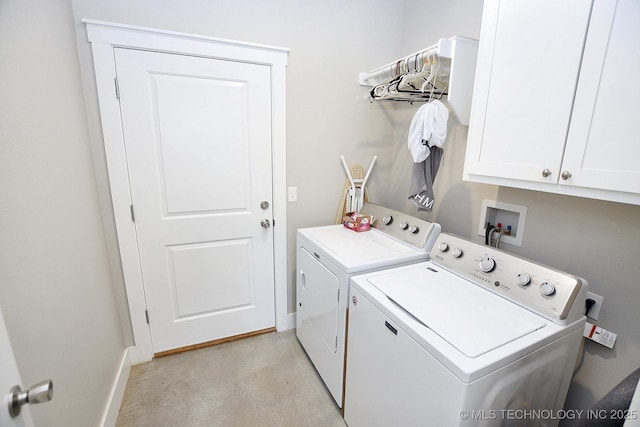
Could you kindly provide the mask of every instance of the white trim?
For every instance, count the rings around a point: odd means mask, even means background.
[[[565,195],[630,204],[636,205],[640,205],[640,194],[609,190],[581,187],[573,185],[558,184],[542,182],[528,181],[520,179],[504,178],[465,172],[463,175],[463,180],[473,182],[522,189]]]
[[[211,44],[209,43],[222,44],[244,48],[253,48],[266,51],[269,50],[281,53],[288,53],[289,49],[281,47],[239,41],[180,32],[171,31],[139,26],[102,21],[90,19],[82,19],[82,22],[92,29],[94,36],[89,36],[91,42],[98,41],[130,47],[135,46],[149,48],[150,44],[154,44],[159,41],[158,36],[165,36],[168,38],[162,40],[163,43],[167,42],[172,43],[172,40],[179,40],[182,44],[186,39],[199,44]],[[149,39],[144,39],[143,43],[138,45],[135,40],[129,40],[129,37],[133,34],[144,37],[145,33]],[[122,43],[116,43],[119,39]],[[122,31],[113,32],[118,29]],[[181,47],[178,51],[182,52]],[[167,47],[164,43],[162,46]]]
[[[256,63],[286,66],[289,49],[256,44],[184,33],[98,21],[84,19],[82,20],[87,26],[88,40],[93,44],[106,44],[112,47],[137,48],[156,51],[177,53],[227,59]]]
[[[288,313],[285,320],[283,323],[283,327],[278,327],[278,332],[284,332],[284,331],[296,328],[296,313]]]
[[[214,38],[90,20],[82,20],[87,26],[87,35],[92,48],[106,159],[108,167],[110,188],[135,347],[131,349],[131,359],[134,364],[153,359],[153,350],[150,332],[145,315],[146,304],[139,260],[136,235],[130,216],[130,206],[131,202],[125,148],[121,125],[119,104],[114,91],[115,66],[114,47],[132,48],[236,60],[271,66],[272,84],[272,101],[273,211],[276,224],[274,232],[275,323],[277,331],[289,329],[290,322],[287,311],[286,200],[286,70],[288,49],[246,43]]]
[[[122,403],[132,363],[131,362],[130,354],[131,346],[124,351],[122,359],[111,389],[105,410],[101,421],[99,425],[105,427],[115,426],[120,408]]]

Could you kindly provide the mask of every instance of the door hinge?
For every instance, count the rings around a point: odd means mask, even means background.
[[[148,310],[145,310],[146,323],[149,324],[150,324],[149,317],[149,315]]]
[[[338,289],[338,304],[340,301],[340,289]]]
[[[120,99],[120,94],[118,78],[116,77],[114,78],[115,90],[116,98],[119,99]]]
[[[272,219],[272,226],[275,227],[276,223],[275,224],[275,219]]]
[[[135,222],[135,219],[134,208],[132,204],[130,204],[130,212],[132,221]]]

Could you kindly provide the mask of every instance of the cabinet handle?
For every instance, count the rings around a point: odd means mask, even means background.
[[[569,171],[566,170],[561,173],[561,177],[564,181],[565,180],[569,179],[572,175]]]
[[[542,176],[545,178],[549,177],[551,175],[551,171],[547,168],[545,168],[542,172]]]

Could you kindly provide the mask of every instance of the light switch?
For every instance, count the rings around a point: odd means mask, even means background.
[[[297,187],[288,187],[288,201],[289,203],[293,202],[297,202]]]

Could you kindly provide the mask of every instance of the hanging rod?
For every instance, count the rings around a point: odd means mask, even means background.
[[[441,38],[438,43],[427,48],[406,56],[400,59],[377,68],[367,73],[360,73],[359,78],[359,84],[363,86],[374,86],[382,83],[391,81],[401,75],[413,72],[419,71],[427,58],[434,58],[451,59],[452,55],[453,47],[456,37],[453,37],[449,39]]]
[[[370,101],[392,100],[397,101],[427,101],[431,99],[439,99],[446,95],[446,101],[449,107],[461,124],[468,125],[478,44],[477,40],[459,36],[447,38],[440,38],[436,44],[377,68],[367,73],[360,73],[358,77],[358,84],[371,88],[366,95]],[[434,73],[429,67],[423,67],[428,64],[436,64]]]

